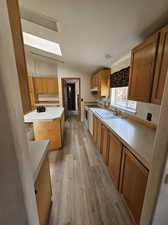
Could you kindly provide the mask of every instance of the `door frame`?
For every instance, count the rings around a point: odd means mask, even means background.
[[[65,104],[64,91],[64,87],[65,81],[72,80],[80,81],[79,82],[79,107],[78,111],[79,111],[78,119],[81,120],[81,78],[77,77],[69,77],[71,78],[67,77],[62,77],[64,78],[61,78],[62,94],[62,103],[64,108]]]

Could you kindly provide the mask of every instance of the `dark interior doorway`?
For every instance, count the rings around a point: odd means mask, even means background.
[[[76,97],[75,88],[75,83],[67,83],[67,99],[68,107],[68,111],[75,111],[76,109],[76,100],[75,95]]]
[[[62,85],[62,91],[63,105],[65,113],[65,119],[73,115],[76,115],[80,121],[81,117],[81,97],[80,82],[80,78],[63,78],[61,79]]]

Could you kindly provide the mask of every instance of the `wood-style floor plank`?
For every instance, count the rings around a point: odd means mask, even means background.
[[[132,223],[116,189],[112,181],[107,168],[103,161],[99,152],[94,145],[92,137],[82,123],[78,121],[74,116],[70,120],[66,121],[65,138],[64,146],[62,150],[49,153],[50,169],[52,182],[53,198],[53,203],[50,218],[49,225],[132,225]]]

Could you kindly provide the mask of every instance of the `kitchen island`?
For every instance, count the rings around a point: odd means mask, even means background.
[[[39,113],[35,110],[29,113],[24,116],[24,122],[27,123],[33,123],[34,134],[35,140],[49,140],[50,142],[49,146],[48,147],[49,150],[56,150],[60,149],[63,145],[64,137],[64,108],[60,107],[47,107],[45,112],[41,112]]]

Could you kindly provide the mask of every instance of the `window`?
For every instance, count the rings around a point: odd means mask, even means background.
[[[60,50],[60,45],[58,43],[44,39],[34,35],[27,33],[23,32],[23,34],[24,44],[47,52],[58,55],[58,56],[62,56],[61,49]]]
[[[128,97],[128,87],[121,87],[117,88],[111,88],[111,105],[117,108],[118,108],[128,111],[132,112],[136,112],[136,101],[132,101],[128,100],[127,95]]]

